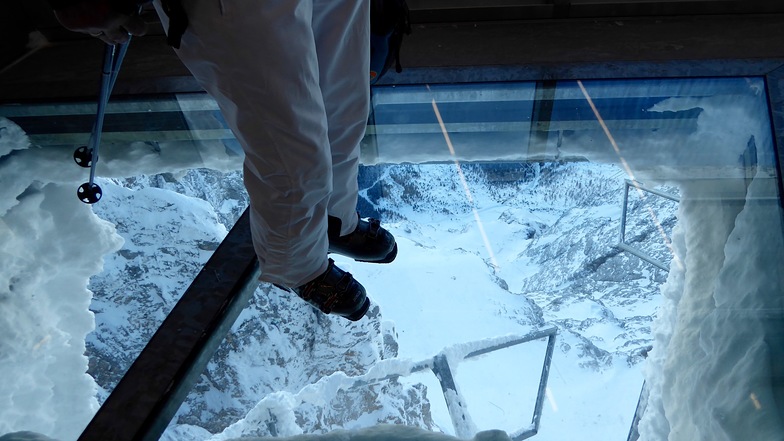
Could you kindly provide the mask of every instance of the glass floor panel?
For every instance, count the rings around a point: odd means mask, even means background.
[[[498,428],[514,439],[562,440],[775,438],[784,432],[783,277],[780,270],[784,249],[781,201],[764,81],[760,78],[717,79],[581,81],[383,86],[374,88],[367,134],[361,145],[359,213],[379,219],[396,236],[400,251],[396,262],[377,266],[332,256],[365,286],[374,304],[367,318],[355,323],[320,314],[287,292],[262,284],[162,437],[169,440],[218,440],[247,436],[276,436],[365,428],[381,424],[410,425],[463,438]],[[73,151],[88,141],[96,108],[91,102],[0,106],[1,229],[3,332],[0,373],[17,381],[0,384],[0,435],[28,429],[62,441],[76,438],[247,204],[241,178],[242,152],[212,100],[202,94],[113,99],[109,105],[96,177],[104,196],[95,206],[81,204],[75,193],[89,171],[74,164]],[[499,344],[551,329],[557,333],[551,359],[546,335],[515,345]]]

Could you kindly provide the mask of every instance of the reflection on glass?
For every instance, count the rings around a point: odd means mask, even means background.
[[[373,113],[362,153],[362,164],[387,163],[419,163],[445,161],[445,153],[442,129],[432,106],[436,104],[454,144],[461,146],[456,159],[476,161],[517,161],[525,159],[521,149],[528,142],[535,91],[534,83],[472,84],[469,91],[462,85],[418,86],[400,86],[375,89],[372,95]]]
[[[500,429],[513,436],[530,427],[546,346],[541,339],[455,363],[456,357],[494,341],[554,327],[558,329],[536,440],[776,439],[783,432],[782,351],[782,217],[766,98],[761,78],[730,79],[556,82],[378,87],[373,91],[373,108],[362,150],[360,213],[382,219],[398,240],[399,258],[391,265],[370,265],[332,256],[366,286],[374,305],[367,319],[354,323],[319,314],[289,293],[261,285],[163,437],[170,440],[220,440],[244,436],[277,436],[361,428],[383,423],[414,426],[467,438],[482,430]],[[145,342],[138,323],[155,323],[183,288],[243,207],[238,150],[211,102],[199,94],[115,106],[102,171],[107,198],[91,210],[71,196],[83,175],[69,160],[78,134],[89,133],[89,111],[57,108],[5,107],[0,136],[4,276],[8,287],[0,298],[5,309],[0,374],[20,381],[0,384],[0,398],[13,405],[0,407],[0,433],[31,429],[59,439],[74,439],[132,356]],[[431,363],[440,355],[449,360],[455,389],[445,393]],[[458,401],[467,419],[456,422],[451,406]],[[62,405],[67,402],[71,418],[64,423]],[[622,241],[651,260],[618,246]],[[142,121],[135,129],[120,122]]]

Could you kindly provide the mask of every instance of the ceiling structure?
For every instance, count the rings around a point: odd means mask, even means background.
[[[536,93],[523,101],[533,108],[530,121],[549,125],[550,115],[539,110],[549,108],[554,80],[757,76],[766,78],[773,108],[784,106],[784,31],[784,2],[777,0],[409,0],[413,33],[404,39],[401,55],[403,73],[388,73],[378,84],[415,85],[419,84],[536,81]],[[11,117],[41,146],[73,144],[89,135],[98,90],[104,44],[94,38],[65,30],[58,23],[44,0],[9,3],[10,13],[0,18],[0,32],[5,33],[0,59],[0,115]],[[232,136],[215,118],[198,118],[210,124],[197,127],[194,122],[196,113],[214,114],[214,103],[200,104],[181,112],[182,103],[166,103],[174,94],[203,91],[165,42],[164,31],[152,6],[147,4],[142,15],[149,24],[148,35],[133,38],[112,96],[144,100],[133,105],[145,107],[144,111],[110,108],[105,129],[105,141],[156,143],[161,140],[191,143],[193,138],[227,140]],[[781,141],[784,115],[773,111],[774,129]],[[17,103],[54,103],[54,108],[10,106]],[[529,141],[529,157],[538,157],[540,149]]]
[[[384,77],[386,83],[409,83],[517,79],[537,80],[550,79],[716,75],[742,75],[780,66],[784,57],[784,1],[771,0],[408,0],[414,32],[405,39],[402,51],[403,74]],[[102,42],[65,30],[59,26],[44,0],[9,3],[9,13],[0,18],[4,44],[0,53],[0,102],[82,98],[95,96],[102,54]],[[115,91],[117,95],[196,91],[200,89],[164,41],[163,30],[151,6],[146,6],[143,15],[151,27],[148,35],[133,40]]]

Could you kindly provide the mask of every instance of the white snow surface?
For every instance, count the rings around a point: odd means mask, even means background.
[[[456,441],[458,438],[440,433],[413,427],[392,425],[379,425],[350,431],[337,430],[321,435],[306,434],[274,438],[283,441],[367,441],[371,440],[380,441]],[[479,431],[469,439],[476,441],[511,441],[507,433],[499,430]],[[273,438],[249,437],[235,439],[234,441],[259,441],[268,440]]]
[[[779,440],[784,432],[782,394],[770,381],[779,351],[784,248],[776,185],[765,165],[772,164],[770,132],[761,122],[768,114],[758,99],[668,99],[649,111],[702,108],[697,130],[676,143],[683,165],[699,164],[708,153],[734,164],[754,135],[759,163],[752,180],[733,167],[719,181],[687,180],[696,169],[656,165],[671,153],[661,139],[620,146],[632,169],[599,164],[540,166],[533,179],[513,185],[490,186],[480,172],[464,170],[473,201],[468,200],[452,165],[386,170],[378,182],[385,183],[386,199],[371,200],[399,241],[399,259],[391,265],[372,265],[336,258],[338,265],[352,272],[367,288],[374,305],[368,318],[356,323],[319,315],[293,296],[262,286],[162,439],[167,440],[257,440],[274,434],[292,441],[322,440],[385,440],[473,438],[477,441],[500,441],[529,428],[545,349],[544,339],[463,361],[474,348],[551,326],[559,328],[538,441],[626,439],[644,379],[649,391],[648,406],[639,427],[641,441]],[[242,201],[210,204],[192,196],[199,186],[144,178],[102,180],[106,197],[92,210],[73,196],[81,177],[59,174],[63,153],[36,149],[12,122],[0,118],[0,220],[0,378],[0,413],[0,440],[31,440],[29,430],[59,440],[76,439],[110,389],[226,232],[219,219],[230,218]],[[671,237],[674,257],[665,283],[663,273],[631,256],[611,252],[619,224],[621,183],[630,170],[636,178],[678,189],[681,199]],[[446,399],[463,400],[473,424],[454,428],[436,377],[428,370],[411,374],[413,366],[438,354],[447,355],[461,396]],[[559,147],[602,164],[620,162],[608,143],[577,136]],[[151,157],[134,171],[133,148],[122,167],[111,168],[117,177],[149,173],[156,167]],[[649,201],[667,224],[671,205]],[[172,151],[174,168],[188,168],[188,160]],[[629,220],[633,228],[646,229],[644,213]],[[214,169],[226,170],[229,159],[217,157]],[[203,178],[186,177],[181,182],[205,182]],[[159,167],[166,168],[165,155],[158,155]],[[668,253],[663,245],[652,252]]]
[[[104,255],[118,250],[123,243],[113,225],[95,216],[91,209],[75,199],[73,189],[52,184],[36,183],[15,197],[15,204],[0,217],[0,269],[0,378],[0,434],[25,428],[55,435],[62,439],[75,439],[98,408],[95,381],[86,373],[88,360],[85,354],[85,338],[94,328],[94,316],[90,309],[91,293],[87,288],[89,277],[102,271]],[[0,133],[20,133],[9,121],[0,121],[0,126],[8,128]]]
[[[776,196],[775,182],[769,179],[755,179],[749,187],[746,202],[742,207],[727,206],[716,201],[695,197],[690,188],[685,189],[679,212],[680,221],[673,237],[674,248],[685,268],[672,267],[667,283],[662,290],[664,300],[654,331],[654,349],[646,367],[646,374],[651,390],[651,403],[640,425],[642,440],[740,440],[754,433],[754,440],[779,440],[784,432],[783,413],[771,383],[771,363],[782,354],[775,348],[781,341],[767,340],[779,333],[782,304],[781,289],[784,284],[780,267],[784,256],[779,208],[772,201]],[[687,270],[694,267],[702,268],[698,273]]]

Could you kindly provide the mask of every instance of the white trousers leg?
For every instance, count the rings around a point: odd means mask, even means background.
[[[251,227],[255,249],[261,266],[262,280],[294,287],[311,280],[327,269],[327,214],[343,220],[343,235],[356,228],[357,172],[360,140],[364,134],[369,104],[369,1],[362,0],[183,0],[189,22],[178,55],[199,82],[218,103],[224,117],[245,151],[244,179],[250,198]],[[161,20],[167,25],[165,15],[156,1]]]

